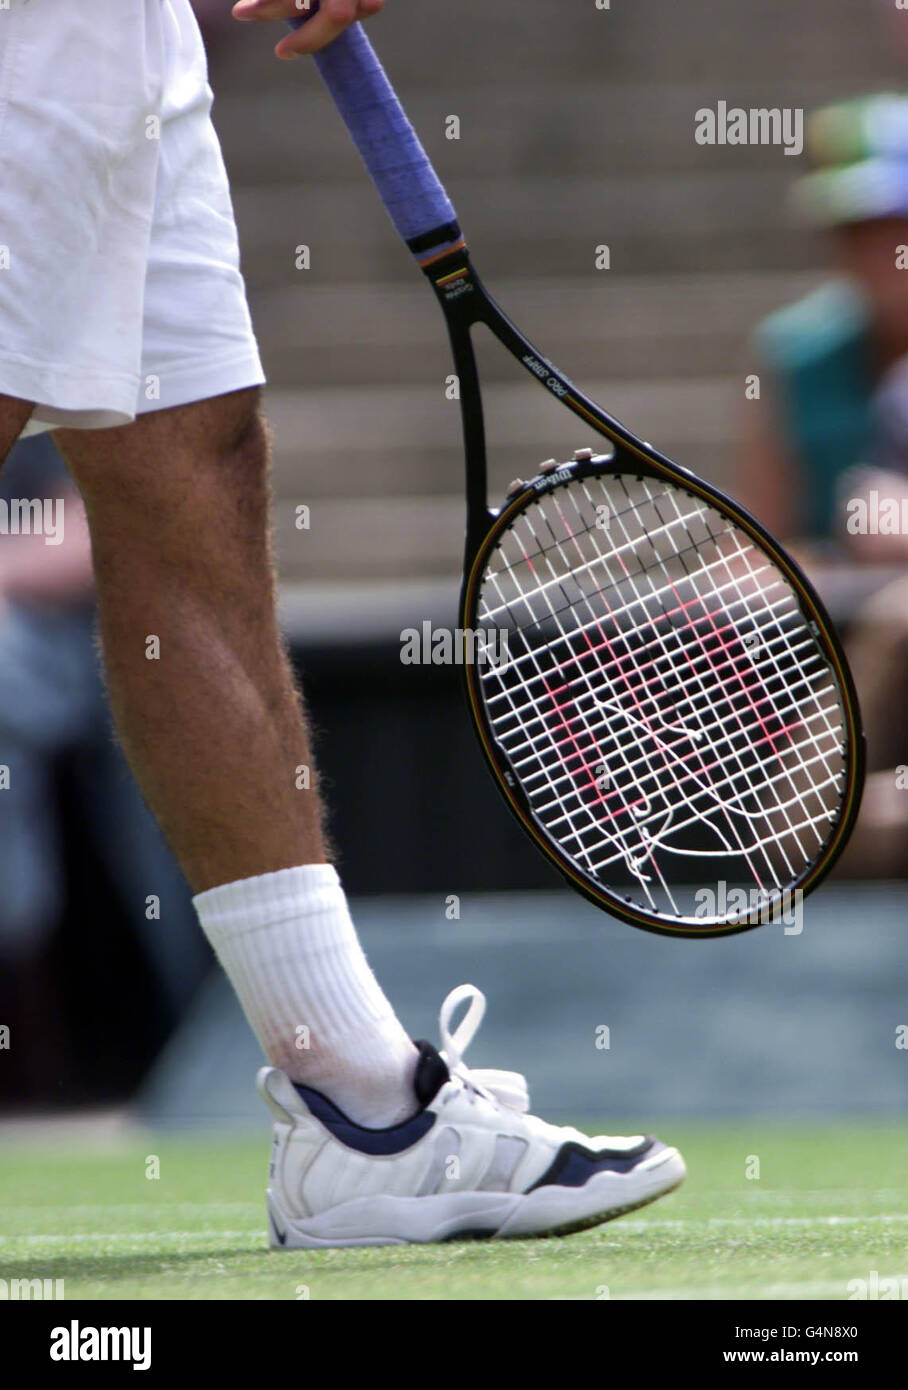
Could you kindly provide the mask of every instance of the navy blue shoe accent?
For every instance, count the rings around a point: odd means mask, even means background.
[[[401,1153],[419,1141],[434,1125],[436,1117],[425,1109],[450,1076],[447,1065],[436,1049],[428,1042],[420,1041],[415,1044],[419,1052],[414,1078],[415,1097],[421,1107],[409,1119],[384,1129],[370,1129],[357,1125],[322,1094],[301,1084],[294,1083],[295,1088],[313,1115],[346,1147],[374,1156],[385,1156]]]
[[[386,1156],[401,1153],[422,1139],[435,1123],[436,1115],[422,1109],[406,1120],[384,1129],[370,1129],[358,1125],[350,1119],[322,1094],[299,1083],[292,1083],[312,1114],[346,1147],[373,1156]]]
[[[561,1146],[549,1168],[527,1191],[547,1185],[582,1187],[597,1173],[606,1171],[626,1173],[636,1167],[641,1157],[659,1151],[667,1146],[647,1135],[641,1143],[631,1150],[616,1151],[606,1150],[597,1152],[570,1140]]]
[[[414,1076],[414,1087],[417,1098],[422,1106],[428,1105],[442,1087],[451,1077],[447,1064],[434,1046],[425,1040],[418,1040],[414,1043],[420,1054]]]

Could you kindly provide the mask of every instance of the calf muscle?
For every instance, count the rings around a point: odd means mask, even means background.
[[[255,391],[145,416],[121,430],[59,433],[58,440],[85,500],[92,539],[103,650],[112,709],[127,757],[195,892],[217,884],[325,858],[320,807],[301,702],[277,629],[269,532],[268,442]]]

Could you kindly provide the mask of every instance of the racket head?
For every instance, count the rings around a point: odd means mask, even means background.
[[[603,454],[588,450],[520,485],[490,522],[466,569],[461,601],[461,627],[485,634],[479,650],[492,655],[464,666],[468,703],[489,767],[508,804],[546,857],[592,902],[633,926],[666,935],[718,936],[790,919],[804,896],[819,884],[845,845],[859,808],[865,754],[856,695],[838,638],[808,579],[755,519],[713,488],[640,445]]]

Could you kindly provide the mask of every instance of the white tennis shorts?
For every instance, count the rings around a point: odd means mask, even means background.
[[[226,173],[210,115],[212,99],[202,39],[188,0],[9,0],[9,9],[0,1],[0,392],[36,403],[32,427],[98,428],[128,423],[137,415],[260,384],[264,380],[240,274],[237,238]]]

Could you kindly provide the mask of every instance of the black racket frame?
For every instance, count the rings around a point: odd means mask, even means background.
[[[467,631],[478,627],[478,592],[486,558],[518,515],[546,491],[565,485],[566,480],[612,473],[674,482],[724,514],[762,549],[790,583],[807,624],[833,670],[842,695],[847,741],[842,751],[845,762],[845,784],[838,818],[821,854],[786,887],[789,892],[811,893],[829,873],[845,846],[858,814],[865,775],[865,744],[856,692],[841,642],[819,596],[805,574],[759,521],[719,490],[655,450],[583,393],[526,338],[483,287],[466,248],[449,252],[423,268],[437,296],[446,321],[458,381],[466,470],[467,521],[459,623]],[[556,473],[531,477],[497,509],[489,509],[485,423],[472,328],[482,324],[543,388],[612,446],[610,452],[560,464]],[[698,938],[732,935],[755,928],[761,921],[744,920],[696,927],[688,920],[647,910],[597,881],[560,848],[533,814],[519,780],[496,741],[487,716],[476,665],[465,663],[462,669],[467,702],[489,770],[504,799],[535,844],[573,888],[598,907],[632,926],[662,935]],[[453,224],[447,231],[453,238],[460,230]]]

